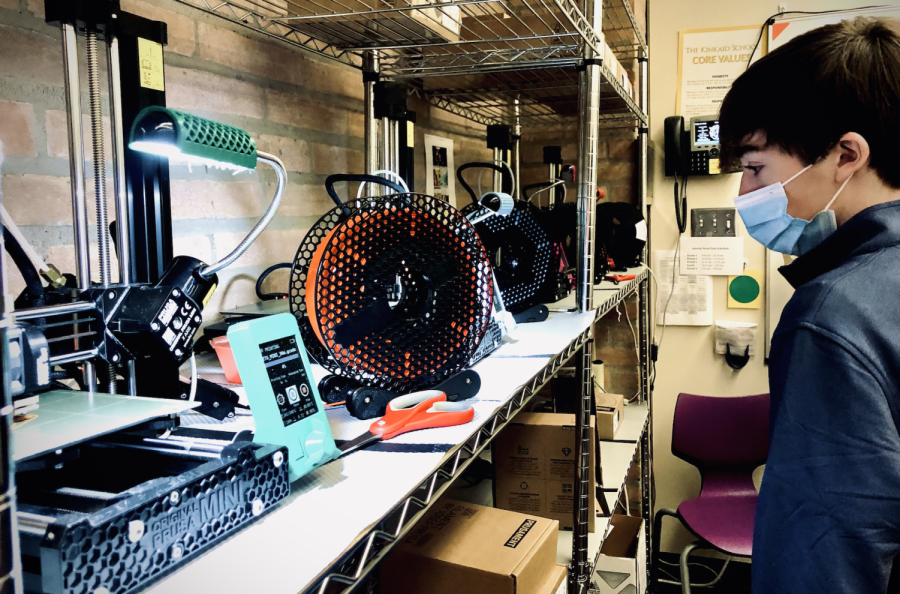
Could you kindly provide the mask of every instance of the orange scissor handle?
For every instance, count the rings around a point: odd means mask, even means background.
[[[446,427],[464,424],[474,419],[474,408],[469,404],[447,402],[447,394],[437,389],[414,393],[396,398],[389,403],[384,417],[371,425],[369,431],[373,434],[380,435],[386,440],[407,432],[429,428]]]

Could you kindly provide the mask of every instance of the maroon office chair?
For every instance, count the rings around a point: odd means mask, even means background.
[[[659,583],[659,554],[662,517],[669,516],[679,519],[698,539],[683,550],[680,559],[682,594],[690,594],[688,558],[697,549],[714,549],[733,557],[751,557],[755,512],[758,496],[752,478],[753,470],[765,463],[768,452],[769,394],[739,397],[708,397],[681,393],[676,403],[673,426],[672,451],[674,455],[696,466],[700,472],[702,483],[700,496],[681,503],[676,510],[660,509],[655,515],[653,536],[654,586]],[[699,586],[711,586],[720,580],[727,563],[713,581]]]

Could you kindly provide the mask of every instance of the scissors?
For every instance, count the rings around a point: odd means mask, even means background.
[[[388,403],[385,416],[373,423],[367,432],[339,447],[342,456],[363,448],[377,441],[388,440],[401,434],[422,429],[462,425],[474,419],[474,409],[471,404],[460,402],[448,402],[445,392],[438,390],[428,390],[413,393],[395,398]]]

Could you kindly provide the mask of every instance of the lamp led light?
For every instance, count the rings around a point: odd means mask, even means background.
[[[237,173],[251,170],[245,167],[234,165],[224,161],[220,161],[183,153],[176,145],[162,141],[141,140],[130,142],[129,147],[133,150],[148,154],[169,158],[181,158],[187,161],[188,165],[198,165],[233,171]]]
[[[239,128],[172,109],[159,107],[148,107],[138,114],[131,129],[129,147],[134,150],[167,158],[176,157],[183,158],[192,163],[238,171],[255,169],[257,164],[257,151],[254,139],[245,131]]]
[[[201,266],[197,272],[202,279],[209,279],[220,270],[234,263],[251,245],[274,217],[283,196],[288,174],[278,156],[265,153],[258,153],[254,139],[244,130],[172,109],[154,106],[146,108],[139,113],[132,126],[128,146],[136,151],[168,158],[175,157],[186,159],[189,164],[194,163],[239,172],[256,169],[257,161],[267,164],[275,169],[277,180],[275,195],[266,212],[244,239],[227,255],[214,264]]]

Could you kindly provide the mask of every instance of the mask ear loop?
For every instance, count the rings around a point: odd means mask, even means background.
[[[823,211],[828,211],[840,195],[853,176],[852,172],[851,175],[845,180],[829,203],[824,207]]]
[[[812,164],[811,164],[806,167],[802,169],[797,173],[782,184],[782,188],[783,187],[787,185],[792,181],[798,177],[813,166]]]

